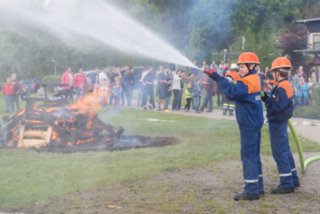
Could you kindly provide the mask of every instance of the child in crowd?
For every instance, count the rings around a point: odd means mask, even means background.
[[[232,116],[234,115],[235,107],[235,101],[234,101],[230,99],[225,95],[223,95],[223,115],[226,115],[228,111],[229,113],[229,115]],[[237,65],[233,63],[234,64],[231,64],[230,70],[226,73],[225,77],[231,82],[236,83],[236,81],[240,80],[240,76],[238,73],[239,69]]]
[[[200,108],[201,100],[202,86],[201,82],[202,82],[201,78],[197,76],[195,80],[195,82],[193,88],[194,95],[193,97],[194,107],[194,111],[197,113],[201,113]]]
[[[46,96],[45,89],[43,84],[42,83],[37,91],[37,97],[40,98],[46,98]]]
[[[186,110],[184,111],[188,111],[190,110],[191,102],[193,95],[193,87],[192,82],[188,82],[187,87],[187,89],[185,91],[186,104],[184,109]]]
[[[296,92],[296,96],[298,99],[298,106],[303,106],[307,105],[308,101],[308,96],[309,86],[307,82],[305,80],[303,76],[300,76],[300,81],[297,85]]]
[[[116,84],[112,87],[113,103],[113,107],[116,109],[118,109],[120,106],[120,102],[123,90],[122,91],[121,82],[118,80],[116,80]]]
[[[105,79],[101,79],[98,83],[97,81],[94,86],[94,90],[93,93],[95,97],[98,97],[100,104],[103,108],[104,109],[106,109],[107,106],[110,102],[110,98],[112,94],[111,89],[108,83],[108,80],[104,78]]]

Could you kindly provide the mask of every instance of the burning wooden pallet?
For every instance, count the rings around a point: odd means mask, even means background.
[[[22,125],[20,130],[18,144],[17,143],[17,148],[40,148],[48,145],[50,142],[52,131],[52,127],[50,126],[48,126],[46,131],[39,130],[35,129],[31,129],[27,130],[26,129],[25,125]]]
[[[4,118],[4,122],[1,126],[2,137],[0,137],[0,143],[5,144],[6,146],[22,148],[39,148],[47,146],[50,144],[69,147],[75,147],[82,144],[94,143],[111,144],[114,140],[119,138],[124,131],[122,127],[121,127],[116,130],[109,124],[107,124],[98,118],[96,113],[87,109],[84,109],[76,105],[69,105],[66,100],[56,100],[52,101],[45,99],[31,98],[27,98],[26,109],[10,117]]]

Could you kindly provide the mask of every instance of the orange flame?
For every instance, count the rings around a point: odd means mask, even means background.
[[[59,139],[59,136],[57,132],[53,130],[51,134],[51,139],[54,140],[55,140]]]
[[[78,109],[84,111],[96,111],[94,112],[101,110],[102,106],[101,105],[101,99],[100,97],[93,94],[90,94],[86,95],[77,99],[75,103],[68,107],[71,109]]]

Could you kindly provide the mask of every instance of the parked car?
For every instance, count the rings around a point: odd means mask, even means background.
[[[23,91],[30,92],[32,93],[37,91],[40,87],[41,81],[39,78],[32,78],[28,79],[20,80],[21,88],[22,86]]]

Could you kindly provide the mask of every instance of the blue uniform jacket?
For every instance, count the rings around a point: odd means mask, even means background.
[[[293,91],[290,82],[286,79],[282,79],[284,80],[279,81],[277,85],[272,89],[270,97],[268,96],[266,97],[265,102],[267,110],[267,115],[268,121],[273,122],[277,122],[279,123],[288,121],[292,116],[294,108],[293,99]]]
[[[228,81],[228,79],[221,77],[216,80],[218,86],[221,90],[222,94],[224,94],[230,99],[236,102],[236,118],[239,125],[240,126],[254,128],[261,128],[263,124],[263,113],[261,99],[260,90],[261,92],[260,80],[259,76],[255,73],[257,72],[253,70],[239,80],[233,83]]]

